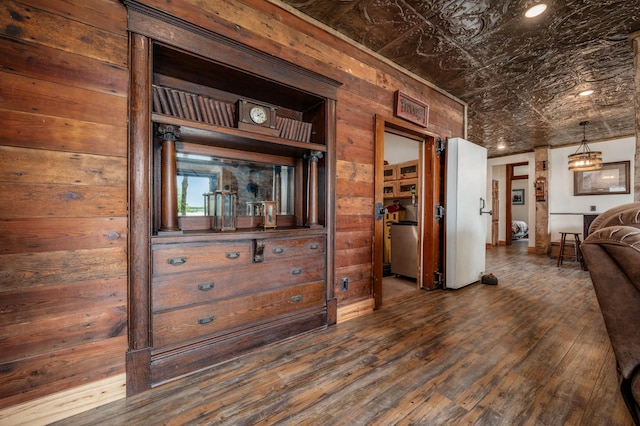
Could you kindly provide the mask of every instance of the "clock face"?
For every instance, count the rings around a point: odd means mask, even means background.
[[[268,117],[267,112],[264,108],[257,106],[255,106],[250,109],[249,115],[251,119],[254,123],[260,124],[264,124],[267,121]]]

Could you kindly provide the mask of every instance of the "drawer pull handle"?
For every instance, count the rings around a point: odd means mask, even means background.
[[[229,259],[238,259],[240,256],[240,252],[226,252],[226,258]]]
[[[319,248],[319,244],[315,243],[311,243],[309,246],[310,249],[313,250],[317,250]]]
[[[187,260],[186,257],[177,257],[175,258],[170,258],[168,259],[168,263],[172,265],[177,266],[184,264]]]
[[[207,324],[213,322],[215,318],[214,316],[207,316],[209,317],[205,317],[198,319],[198,323],[201,325]]]
[[[302,295],[295,295],[297,296],[292,296],[291,299],[292,302],[300,302],[302,299]]]
[[[298,275],[302,274],[302,268],[295,268],[291,271],[292,275]]]
[[[198,284],[198,289],[201,291],[208,291],[213,289],[214,287],[214,283],[212,282],[208,283],[206,283]]]
[[[284,253],[284,248],[282,247],[274,247],[272,250],[273,253],[276,254],[280,254]]]

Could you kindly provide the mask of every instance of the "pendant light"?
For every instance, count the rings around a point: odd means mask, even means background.
[[[575,153],[568,156],[568,167],[570,171],[587,171],[602,169],[602,153],[599,151],[591,151],[586,142],[586,127],[589,123],[589,121],[584,121],[579,123],[583,128],[583,137],[582,142]]]

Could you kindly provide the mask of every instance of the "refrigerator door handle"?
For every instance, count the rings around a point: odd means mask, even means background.
[[[484,211],[485,205],[485,201],[481,196],[480,200],[481,204],[480,209],[480,215],[485,214],[493,215],[492,214],[492,210],[486,211]]]

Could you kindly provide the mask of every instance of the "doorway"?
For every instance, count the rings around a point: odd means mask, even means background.
[[[506,173],[507,196],[509,197],[506,210],[505,220],[506,244],[511,245],[515,242],[521,243],[528,241],[529,233],[529,220],[527,200],[529,187],[528,166],[529,162],[522,162],[518,163],[507,164]]]
[[[407,137],[396,132],[385,131],[384,138],[384,206],[385,210],[383,224],[383,303],[393,299],[409,297],[421,288],[418,276],[418,232],[420,221],[419,214],[421,197],[419,195],[421,186],[419,181],[422,145],[422,140]]]
[[[435,220],[434,209],[435,202],[443,202],[442,198],[444,194],[442,182],[443,160],[436,152],[436,137],[422,128],[397,119],[376,115],[375,120],[376,129],[375,146],[375,205],[373,285],[374,306],[379,307],[383,303],[385,268],[385,247],[390,247],[392,235],[389,217],[385,215],[385,207],[394,206],[394,199],[403,206],[405,222],[409,211],[409,219],[414,219],[415,224],[396,225],[404,228],[408,226],[415,227],[416,241],[409,250],[415,250],[415,273],[398,274],[398,279],[415,279],[408,284],[415,290],[437,288],[438,283],[435,278],[442,267],[442,255],[441,244],[444,230],[439,221]],[[385,140],[389,134],[410,146],[415,143],[417,160],[398,161],[389,160],[385,170]],[[416,165],[414,174],[407,174],[401,170],[402,165],[413,161]],[[414,173],[410,166],[407,173]],[[400,214],[394,219],[400,221]],[[393,260],[393,250],[389,255]]]

